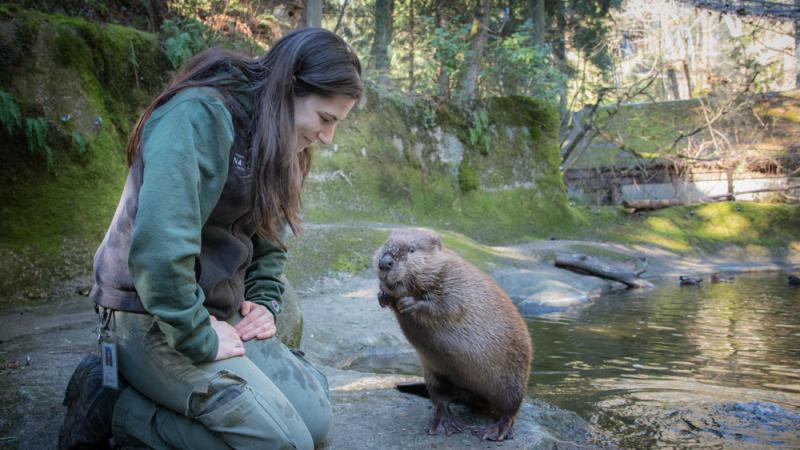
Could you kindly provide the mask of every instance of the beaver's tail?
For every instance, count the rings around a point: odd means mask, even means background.
[[[396,385],[396,389],[401,392],[415,395],[420,396],[426,398],[430,398],[427,388],[424,382],[410,382],[408,383],[400,383]]]

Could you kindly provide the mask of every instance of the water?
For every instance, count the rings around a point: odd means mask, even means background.
[[[526,318],[536,350],[528,395],[581,415],[598,430],[598,444],[637,449],[658,447],[677,448],[800,448],[800,288],[787,286],[785,275],[736,276],[733,282],[682,287],[675,280],[648,291],[624,291],[603,296],[588,307]],[[372,357],[356,360],[349,368],[367,372],[421,374],[418,359],[412,354],[401,357]]]
[[[536,350],[529,394],[565,409],[574,411],[608,434],[616,445],[629,448],[706,446],[732,448],[783,447],[800,449],[800,289],[788,287],[785,276],[740,276],[731,282],[688,287],[664,286],[648,291],[628,291],[606,296],[584,309],[529,318],[528,323]]]

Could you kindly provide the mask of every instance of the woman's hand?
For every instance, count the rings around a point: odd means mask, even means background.
[[[275,335],[276,331],[276,327],[273,314],[264,306],[249,301],[245,301],[241,304],[240,311],[243,319],[236,324],[235,329],[242,341],[246,341],[253,338],[264,339],[268,339]]]
[[[223,321],[219,321],[214,317],[210,315],[211,326],[217,334],[219,344],[217,354],[214,360],[217,361],[237,356],[245,355],[245,351],[243,343],[234,327]]]

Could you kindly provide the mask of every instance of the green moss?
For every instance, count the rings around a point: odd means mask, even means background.
[[[442,238],[444,246],[456,253],[469,262],[475,265],[486,272],[490,272],[495,268],[500,265],[507,267],[521,266],[529,262],[529,260],[516,257],[501,253],[494,248],[490,246],[482,244],[462,234],[444,230],[435,230]]]
[[[605,248],[601,248],[590,245],[582,244],[574,244],[569,246],[570,250],[591,256],[611,261],[625,263],[630,263],[634,264],[638,262],[637,259],[629,255],[613,251]]]
[[[565,190],[558,168],[559,160],[555,129],[545,129],[556,122],[553,107],[520,97],[520,115],[489,115],[491,148],[488,155],[480,155],[480,149],[472,148],[465,141],[470,122],[460,111],[446,106],[437,111],[438,131],[431,130],[424,122],[431,114],[387,98],[369,101],[363,110],[354,112],[337,135],[336,151],[329,147],[319,152],[313,173],[323,176],[306,184],[306,217],[313,222],[373,221],[413,225],[458,231],[485,242],[507,242],[568,232],[573,226],[573,216],[566,206]],[[453,136],[460,140],[464,151],[459,167],[445,167],[440,162],[440,154]],[[516,107],[496,99],[490,110]],[[531,128],[538,128],[537,139],[531,137]],[[402,152],[396,145],[397,138],[402,142]]]
[[[372,255],[383,243],[388,235],[388,231],[368,227],[350,226],[322,226],[316,227],[312,225],[302,236],[290,238],[287,243],[289,250],[289,257],[286,268],[286,275],[294,286],[301,289],[308,286],[314,281],[326,276],[334,275],[338,272],[349,273],[358,273],[370,268],[372,264],[371,259]]]
[[[710,204],[669,208],[645,215],[625,216],[619,209],[597,208],[603,212],[585,219],[591,222],[591,227],[582,228],[576,235],[587,239],[616,241],[632,244],[645,244],[657,246],[676,253],[717,253],[733,246],[775,257],[783,257],[800,242],[796,233],[800,226],[800,205],[772,204],[745,202],[720,202]]]
[[[459,171],[458,178],[459,184],[461,191],[465,193],[475,190],[479,187],[479,179],[477,174],[474,169],[469,166],[464,160],[459,167]]]
[[[98,238],[111,216],[124,180],[125,168],[122,151],[127,133],[141,106],[161,85],[167,65],[154,36],[131,29],[113,25],[101,26],[79,18],[45,14],[16,8],[2,10],[8,15],[12,11],[11,23],[16,27],[20,45],[25,46],[34,41],[38,42],[30,59],[62,66],[61,70],[38,67],[33,73],[35,80],[48,86],[71,85],[70,79],[75,80],[84,93],[71,91],[49,93],[58,101],[78,97],[95,111],[68,109],[73,117],[82,114],[88,117],[75,117],[67,124],[55,127],[56,134],[46,142],[53,147],[53,173],[42,172],[41,158],[32,157],[13,144],[3,158],[5,170],[0,169],[0,177],[7,188],[1,194],[4,212],[0,225],[2,236],[0,243],[18,246],[30,245],[53,251],[65,236]],[[22,107],[30,111],[42,107],[48,114],[47,121],[60,124],[59,116],[64,112],[53,109],[51,105],[37,105],[29,95]],[[29,89],[21,82],[10,85],[10,90]],[[30,72],[25,64],[14,69],[20,72]],[[138,65],[134,68],[129,57],[135,54]],[[50,72],[61,79],[47,80]],[[97,128],[91,123],[98,119]]]
[[[489,99],[488,104],[490,115],[490,120],[495,123],[501,123],[515,126],[528,127],[532,142],[557,137],[559,122],[557,109],[552,105],[531,97],[519,96],[509,96],[507,97],[498,97]]]
[[[92,254],[113,215],[127,173],[124,151],[127,134],[142,107],[162,87],[168,65],[154,36],[120,26],[100,25],[78,18],[44,14],[15,7],[1,6],[0,21],[15,32],[13,45],[25,51],[26,58],[16,58],[12,66],[2,68],[11,75],[0,77],[0,89],[12,93],[20,102],[22,113],[27,118],[40,117],[49,124],[45,141],[52,154],[32,153],[26,148],[29,140],[21,133],[3,135],[6,146],[0,154],[0,256],[3,299],[25,297],[36,298],[36,294],[23,294],[28,286],[47,286],[45,281],[88,272]],[[25,268],[31,264],[37,268],[34,272]]]

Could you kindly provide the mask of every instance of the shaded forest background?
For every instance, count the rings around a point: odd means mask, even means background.
[[[120,149],[139,112],[185,60],[205,48],[221,45],[256,55],[293,28],[318,25],[336,31],[355,47],[364,64],[368,95],[336,137],[338,145],[322,146],[306,191],[307,219],[312,222],[373,221],[423,225],[461,232],[486,243],[555,237],[628,240],[640,229],[653,231],[653,241],[679,242],[669,249],[716,251],[729,243],[787,249],[796,234],[771,231],[796,229],[797,207],[717,206],[712,219],[701,221],[681,210],[664,213],[683,233],[641,225],[647,218],[630,218],[613,209],[589,209],[570,201],[563,177],[571,170],[591,171],[604,181],[619,174],[605,171],[611,160],[626,163],[613,171],[656,173],[649,161],[674,168],[678,177],[692,177],[687,165],[717,165],[719,170],[738,171],[745,151],[760,162],[757,169],[797,177],[800,98],[797,87],[798,1],[494,0],[214,0],[23,0],[0,3],[0,262],[0,287],[32,298],[45,298],[46,282],[17,280],[61,279],[84,274],[119,197],[126,172]],[[737,214],[748,215],[747,226],[706,232],[713,224]],[[779,196],[777,202],[797,201],[790,196]],[[352,271],[369,265],[360,259]]]
[[[173,68],[201,49],[221,44],[255,54],[267,49],[270,43],[292,29],[304,26],[323,26],[345,36],[365,61],[367,80],[385,93],[440,103],[455,102],[463,104],[493,96],[526,95],[557,104],[561,120],[562,160],[568,160],[575,142],[568,134],[574,127],[572,112],[588,109],[593,113],[610,105],[698,98],[718,99],[710,116],[744,102],[744,95],[793,89],[799,82],[797,48],[800,1],[622,0],[381,0],[124,0],[119,2],[26,0],[24,6],[104,22],[118,23],[158,34]],[[485,117],[476,112],[474,120],[478,130],[487,126]],[[580,118],[591,127],[593,116]]]

